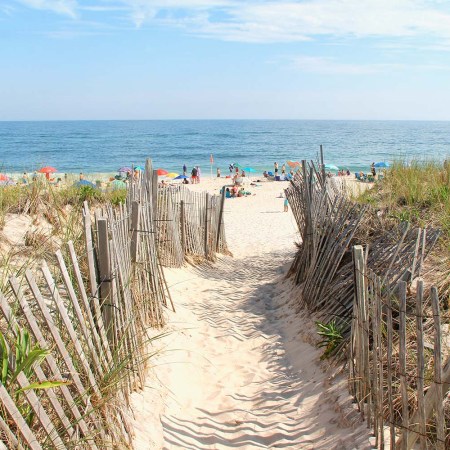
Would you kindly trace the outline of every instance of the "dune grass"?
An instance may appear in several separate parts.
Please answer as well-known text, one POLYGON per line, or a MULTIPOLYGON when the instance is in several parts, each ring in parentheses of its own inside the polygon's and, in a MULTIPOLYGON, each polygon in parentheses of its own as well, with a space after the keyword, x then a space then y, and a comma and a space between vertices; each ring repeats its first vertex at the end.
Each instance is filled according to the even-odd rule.
POLYGON ((392 218, 402 221, 408 221, 417 226, 433 226, 441 229, 443 233, 443 241, 449 249, 450 241, 450 160, 446 163, 440 163, 432 161, 424 162, 414 161, 409 166, 401 162, 396 162, 391 169, 387 171, 383 180, 377 183, 374 189, 370 189, 361 194, 358 200, 381 209, 385 209, 392 218))

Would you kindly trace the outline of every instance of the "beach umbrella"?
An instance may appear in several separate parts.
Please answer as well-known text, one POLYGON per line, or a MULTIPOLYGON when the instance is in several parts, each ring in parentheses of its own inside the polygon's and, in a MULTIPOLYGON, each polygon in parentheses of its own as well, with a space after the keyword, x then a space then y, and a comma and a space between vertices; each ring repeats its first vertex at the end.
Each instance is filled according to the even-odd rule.
POLYGON ((135 170, 139 171, 143 171, 144 169, 143 167, 138 165, 139 166, 135 166, 134 169, 135 170))
POLYGON ((8 181, 9 179, 9 177, 4 174, 0 174, 0 181, 8 181))
POLYGON ((158 168, 157 171, 157 175, 160 176, 164 176, 168 174, 169 172, 161 168, 158 168))
POLYGON ((173 179, 177 180, 182 179, 186 179, 190 177, 183 175, 179 175, 173 179))
POLYGON ((325 169, 331 171, 338 171, 339 169, 336 165, 332 164, 325 164, 325 169))
POLYGON ((178 177, 179 174, 177 173, 171 172, 173 173, 168 173, 167 172, 166 177, 176 179, 174 178, 178 177))
POLYGON ((48 174, 57 172, 57 169, 53 167, 50 166, 46 166, 41 168, 37 171, 40 173, 48 174))
POLYGON ((246 167, 242 170, 245 172, 251 173, 255 173, 258 171, 250 167, 246 167))
POLYGON ((123 181, 115 179, 111 184, 113 190, 126 189, 127 187, 126 183, 123 181))
POLYGON ((89 186, 96 188, 96 184, 93 183, 93 182, 86 180, 83 179, 75 183, 75 185, 76 187, 89 186))
POLYGON ((128 173, 126 172, 131 173, 132 171, 133 170, 129 167, 124 167, 126 166, 119 168, 118 171, 120 173, 128 173))
POLYGON ((378 168, 386 168, 390 167, 390 166, 389 162, 381 161, 383 162, 376 162, 374 166, 378 168))
POLYGON ((288 166, 292 168, 299 167, 301 166, 301 163, 297 161, 287 161, 288 166))

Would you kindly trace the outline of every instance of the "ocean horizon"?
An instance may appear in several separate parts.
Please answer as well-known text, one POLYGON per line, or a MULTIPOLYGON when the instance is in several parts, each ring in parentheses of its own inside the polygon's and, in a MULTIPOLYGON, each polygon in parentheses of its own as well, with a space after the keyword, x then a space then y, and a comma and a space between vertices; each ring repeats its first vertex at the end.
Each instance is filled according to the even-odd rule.
POLYGON ((219 167, 225 176, 230 163, 238 162, 242 167, 251 167, 258 171, 271 170, 276 160, 280 165, 286 161, 315 160, 322 144, 326 162, 351 171, 367 170, 372 162, 402 160, 442 160, 450 157, 450 121, 326 120, 279 120, 259 119, 251 120, 229 119, 200 120, 194 119, 174 120, 94 120, 6 121, 0 122, 0 171, 8 173, 33 171, 44 165, 54 166, 61 173, 82 172, 86 173, 115 172, 120 166, 143 165, 148 157, 152 158, 154 166, 181 173, 183 163, 190 169, 194 165, 202 167, 202 174, 210 174, 210 154, 214 157, 213 172, 219 167))

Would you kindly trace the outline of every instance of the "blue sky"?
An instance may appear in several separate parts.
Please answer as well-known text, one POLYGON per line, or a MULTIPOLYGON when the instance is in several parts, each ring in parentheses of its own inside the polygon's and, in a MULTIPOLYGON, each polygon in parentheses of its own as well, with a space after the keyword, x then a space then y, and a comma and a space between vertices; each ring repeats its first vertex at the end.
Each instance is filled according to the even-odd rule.
POLYGON ((300 1, 246 0, 0 0, 0 120, 95 119, 225 119, 229 118, 450 120, 450 2, 442 0, 306 0, 300 1))

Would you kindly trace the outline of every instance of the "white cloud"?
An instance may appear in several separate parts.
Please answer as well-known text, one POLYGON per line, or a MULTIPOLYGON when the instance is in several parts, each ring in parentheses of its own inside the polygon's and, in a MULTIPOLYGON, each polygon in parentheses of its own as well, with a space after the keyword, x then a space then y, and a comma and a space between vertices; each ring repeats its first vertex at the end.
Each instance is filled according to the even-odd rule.
POLYGON ((44 10, 48 10, 60 14, 69 16, 73 18, 77 18, 77 4, 76 0, 18 0, 23 4, 31 8, 35 9, 44 10))
POLYGON ((316 36, 361 37, 408 37, 422 35, 450 38, 450 3, 427 0, 329 0, 279 1, 271 0, 263 1, 251 0, 247 1, 227 0, 120 0, 130 8, 130 14, 136 26, 141 26, 146 22, 156 22, 184 28, 189 33, 226 40, 253 42, 284 42, 305 40, 316 36))

